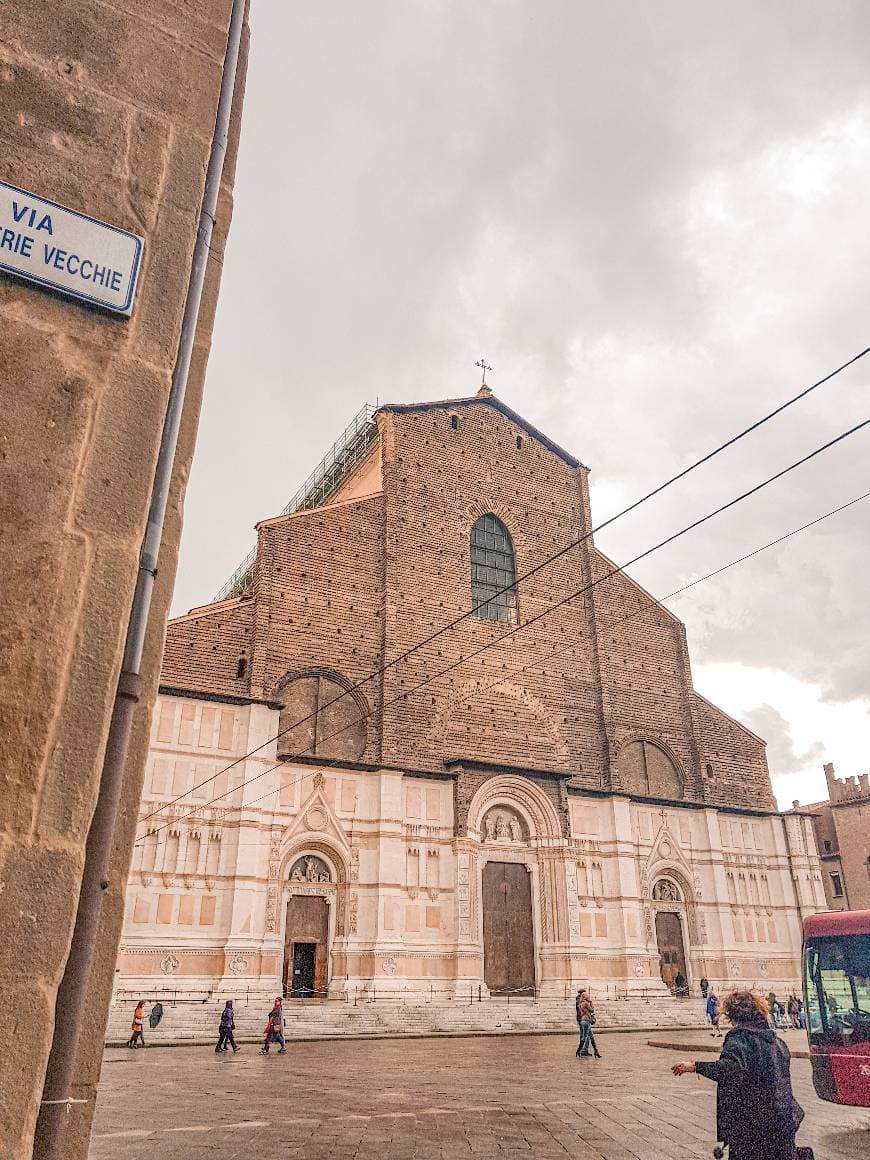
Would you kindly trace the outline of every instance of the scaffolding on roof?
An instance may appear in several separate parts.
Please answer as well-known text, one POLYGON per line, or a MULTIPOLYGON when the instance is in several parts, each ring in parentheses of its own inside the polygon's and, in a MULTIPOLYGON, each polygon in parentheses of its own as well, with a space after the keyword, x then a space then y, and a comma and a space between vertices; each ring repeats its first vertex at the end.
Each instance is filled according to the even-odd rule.
MULTIPOLYGON (((377 426, 373 419, 378 407, 366 403, 355 416, 302 486, 281 511, 282 515, 320 506, 333 494, 367 452, 377 438, 377 426)), ((256 546, 236 569, 214 597, 215 602, 242 595, 250 590, 253 583, 256 554, 256 546)))

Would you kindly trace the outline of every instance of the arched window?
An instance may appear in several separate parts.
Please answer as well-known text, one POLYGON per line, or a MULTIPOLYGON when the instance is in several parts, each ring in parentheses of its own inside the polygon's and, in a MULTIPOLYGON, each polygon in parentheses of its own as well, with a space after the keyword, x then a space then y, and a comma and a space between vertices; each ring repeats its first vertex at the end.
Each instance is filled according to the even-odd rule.
POLYGON ((312 670, 282 684, 275 696, 283 706, 279 714, 278 757, 312 756, 360 761, 365 751, 367 736, 366 715, 357 698, 328 673, 312 670))
POLYGON ((472 527, 470 543, 472 611, 479 617, 495 621, 513 623, 517 619, 515 590, 511 587, 516 579, 513 545, 509 532, 502 522, 492 513, 486 513, 477 519, 472 527))
POLYGON ((618 765, 621 782, 627 792, 667 799, 678 800, 683 797, 682 779, 670 756, 658 746, 646 740, 636 740, 626 745, 619 753, 618 765))

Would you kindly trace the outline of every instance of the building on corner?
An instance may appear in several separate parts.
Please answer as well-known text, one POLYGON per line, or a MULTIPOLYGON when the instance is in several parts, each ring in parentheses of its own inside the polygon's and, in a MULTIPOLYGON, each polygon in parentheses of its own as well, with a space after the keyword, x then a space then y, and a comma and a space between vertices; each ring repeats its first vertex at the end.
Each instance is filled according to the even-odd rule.
POLYGON ((826 763, 824 769, 828 792, 828 800, 804 806, 795 801, 792 813, 805 815, 811 818, 822 868, 822 876, 827 910, 870 910, 870 784, 867 773, 839 779, 832 763, 826 763))
POLYGON ((719 989, 738 984, 790 990, 798 978, 802 919, 825 904, 811 818, 776 811, 762 740, 694 690, 683 623, 602 554, 593 543, 586 467, 483 388, 474 398, 364 409, 282 514, 259 523, 257 546, 216 599, 170 622, 128 895, 117 986, 130 995, 292 995, 443 997, 520 993, 564 998, 580 981, 604 996, 659 993, 667 1002, 678 974, 693 988, 705 976, 719 989))

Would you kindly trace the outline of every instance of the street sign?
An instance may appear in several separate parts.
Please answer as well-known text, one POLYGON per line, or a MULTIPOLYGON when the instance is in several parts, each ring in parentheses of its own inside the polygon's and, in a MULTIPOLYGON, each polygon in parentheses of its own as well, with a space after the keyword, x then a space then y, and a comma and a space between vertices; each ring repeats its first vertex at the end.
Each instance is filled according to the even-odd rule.
POLYGON ((0 269, 117 313, 130 316, 141 261, 143 238, 6 183, 0 181, 0 269))

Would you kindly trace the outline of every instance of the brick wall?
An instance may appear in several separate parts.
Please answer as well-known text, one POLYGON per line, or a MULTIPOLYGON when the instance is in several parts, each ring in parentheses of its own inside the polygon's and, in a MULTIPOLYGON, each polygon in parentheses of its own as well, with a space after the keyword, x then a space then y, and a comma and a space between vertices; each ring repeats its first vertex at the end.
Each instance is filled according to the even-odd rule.
POLYGON ((249 596, 194 610, 186 616, 175 619, 167 638, 162 667, 162 683, 171 686, 179 684, 186 688, 227 695, 244 696, 249 694, 254 605, 249 596))
MULTIPOLYGON (((255 609, 250 687, 254 696, 272 697, 281 681, 311 669, 335 672, 353 684, 362 680, 381 665, 382 649, 383 565, 383 497, 377 496, 330 505, 265 522, 260 525, 254 601, 255 609)), ((370 681, 359 692, 364 708, 378 713, 379 681, 370 681)), ((367 760, 378 760, 379 742, 377 728, 370 728, 367 760)))
MULTIPOLYGON (((608 732, 613 757, 618 766, 620 750, 635 737, 640 736, 662 741, 677 760, 685 788, 685 796, 701 800, 703 793, 699 775, 690 700, 685 685, 683 641, 680 622, 626 575, 619 574, 598 584, 593 591, 596 608, 601 678, 608 700, 608 732)), ((593 555, 593 575, 599 580, 616 567, 611 561, 596 551, 593 555)))
POLYGON ((764 742, 739 723, 698 694, 693 694, 696 705, 705 781, 709 800, 737 805, 775 809, 776 805, 769 779, 764 742))
MULTIPOLYGON (((250 644, 250 693, 269 698, 285 676, 314 670, 356 682, 393 660, 470 607, 469 529, 479 515, 491 511, 507 526, 513 541, 517 573, 522 575, 589 529, 586 469, 535 435, 491 398, 481 398, 449 404, 385 407, 378 413, 380 472, 365 469, 383 484, 383 493, 267 521, 260 525, 250 644)), ((618 759, 623 746, 641 736, 656 742, 679 770, 687 799, 774 809, 762 741, 693 692, 683 624, 627 576, 618 575, 514 634, 511 625, 472 616, 390 668, 362 690, 371 711, 366 759, 419 769, 442 769, 445 759, 465 759, 570 773, 574 787, 619 788, 618 759)), ((240 607, 218 606, 212 615, 185 617, 171 625, 165 682, 216 691, 228 690, 245 633, 240 607)), ((607 558, 583 542, 518 586, 519 625, 613 569, 607 558)))
POLYGON ((870 910, 870 797, 866 800, 834 805, 832 812, 834 817, 845 889, 849 910, 870 910))

